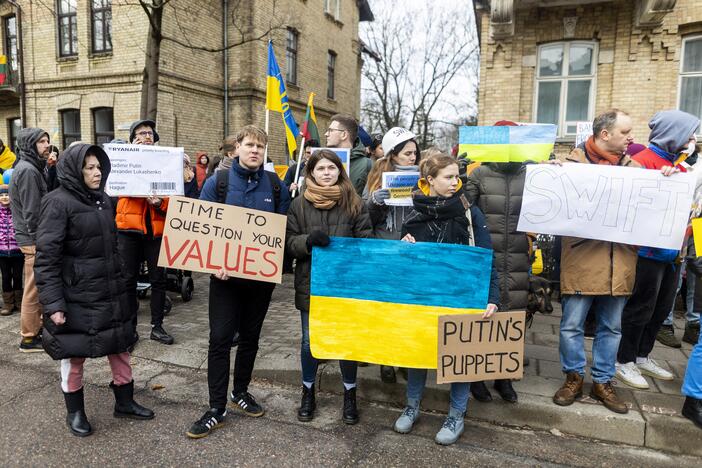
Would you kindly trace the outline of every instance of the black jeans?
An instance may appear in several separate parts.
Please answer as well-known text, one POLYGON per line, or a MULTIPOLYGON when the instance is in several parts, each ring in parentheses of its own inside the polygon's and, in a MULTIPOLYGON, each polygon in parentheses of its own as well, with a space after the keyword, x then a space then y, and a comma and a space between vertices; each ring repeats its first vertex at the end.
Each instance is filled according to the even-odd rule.
POLYGON ((646 358, 654 347, 656 336, 662 324, 672 309, 676 294, 679 265, 661 262, 639 257, 637 264, 634 290, 623 311, 621 328, 622 334, 617 359, 619 363, 635 362, 637 357, 646 358))
POLYGON ((208 355, 208 379, 210 408, 224 409, 227 401, 227 392, 230 369, 230 356, 233 337, 238 328, 240 340, 236 354, 233 381, 234 394, 247 391, 256 358, 261 329, 269 306, 275 284, 235 278, 222 281, 211 276, 209 295, 209 323, 210 329, 208 355))
POLYGON ((8 292, 17 291, 22 289, 24 257, 22 255, 18 256, 0 256, 0 270, 2 277, 2 292, 8 292))
POLYGON ((128 299, 134 319, 135 327, 137 322, 138 301, 137 296, 137 282, 142 260, 147 262, 148 271, 151 288, 150 306, 151 310, 151 325, 158 326, 163 324, 166 289, 166 269, 157 266, 161 242, 161 238, 154 238, 150 236, 132 233, 119 232, 118 237, 118 244, 124 267, 123 272, 126 282, 128 299))

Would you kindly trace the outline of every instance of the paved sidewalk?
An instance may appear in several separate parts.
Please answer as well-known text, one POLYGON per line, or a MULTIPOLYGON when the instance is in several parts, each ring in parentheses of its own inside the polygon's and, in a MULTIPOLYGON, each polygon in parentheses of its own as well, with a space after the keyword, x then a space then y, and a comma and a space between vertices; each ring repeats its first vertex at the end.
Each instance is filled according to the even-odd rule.
MULTIPOLYGON (((676 379, 668 383, 647 378, 651 387, 648 391, 633 390, 622 384, 617 385, 617 392, 630 403, 631 409, 627 415, 615 414, 586 396, 570 407, 558 407, 550 399, 563 381, 558 355, 558 327, 561 308, 555 303, 553 316, 538 315, 526 336, 526 354, 531 360, 530 366, 525 368, 525 378, 514 384, 519 394, 519 403, 513 405, 502 402, 493 390, 493 403, 470 402, 467 417, 507 425, 548 430, 679 453, 702 456, 702 445, 698 443, 702 434, 693 424, 681 417, 680 412, 684 398, 680 394, 680 388, 691 346, 684 343, 682 349, 673 349, 657 344, 651 356, 674 373, 676 379)), ((183 303, 178 295, 172 294, 174 306, 164 325, 177 341, 173 346, 164 346, 149 340, 148 301, 141 302, 139 332, 142 337, 133 354, 138 358, 195 369, 206 369, 208 326, 207 308, 208 280, 206 275, 194 274, 195 290, 192 302, 183 303)), ((293 304, 292 275, 285 275, 284 284, 276 288, 263 331, 254 377, 294 386, 300 386, 299 341, 301 335, 299 314, 293 304)), ((377 365, 359 368, 359 397, 364 400, 388 403, 400 407, 404 404, 405 381, 398 375, 398 384, 385 384, 380 381, 377 365)), ((434 376, 430 375, 422 406, 426 409, 446 412, 448 407, 448 385, 436 386, 434 376)), ((320 390, 341 393, 343 389, 337 363, 330 362, 320 367, 318 386, 320 390)), ((15 333, 18 341, 19 315, 0 319, 2 334, 15 333)), ((677 335, 682 336, 683 319, 676 319, 677 335)), ((208 402, 204 393, 200 399, 203 406, 208 402)), ((585 391, 587 396, 590 381, 588 375, 585 391)), ((586 339, 587 350, 593 343, 586 339)), ((257 393, 254 383, 252 393, 257 393)))

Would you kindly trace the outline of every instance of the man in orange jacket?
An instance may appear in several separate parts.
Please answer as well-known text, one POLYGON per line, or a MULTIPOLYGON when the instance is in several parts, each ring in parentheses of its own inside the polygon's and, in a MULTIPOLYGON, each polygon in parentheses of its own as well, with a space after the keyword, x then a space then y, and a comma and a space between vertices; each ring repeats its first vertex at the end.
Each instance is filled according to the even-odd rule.
MULTIPOLYGON (((153 196, 145 198, 127 197, 119 197, 116 213, 119 249, 124 265, 124 272, 130 305, 136 325, 138 304, 137 295, 137 280, 142 259, 146 259, 151 287, 151 339, 167 345, 173 344, 174 338, 163 329, 164 310, 166 295, 166 269, 157 266, 168 203, 168 199, 153 196)), ((129 143, 135 144, 152 145, 160 140, 155 128, 156 124, 151 120, 137 120, 130 127, 129 143)))

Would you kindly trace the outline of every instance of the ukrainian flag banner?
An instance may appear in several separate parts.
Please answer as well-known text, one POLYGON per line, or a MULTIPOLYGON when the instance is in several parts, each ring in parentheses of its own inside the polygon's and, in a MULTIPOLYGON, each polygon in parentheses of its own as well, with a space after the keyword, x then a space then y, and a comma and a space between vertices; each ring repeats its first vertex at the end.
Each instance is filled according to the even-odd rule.
POLYGON ((438 317, 442 315, 469 314, 483 314, 487 303, 493 251, 476 247, 450 244, 412 243, 374 239, 335 238, 327 248, 313 248, 311 275, 310 336, 312 356, 321 359, 340 359, 411 368, 436 369, 438 357, 438 317))
POLYGON ((465 152, 471 161, 488 162, 510 162, 543 161, 548 159, 553 150, 557 131, 556 125, 548 124, 530 124, 515 126, 465 126, 459 128, 459 154, 465 152))
POLYGON ((272 41, 268 42, 268 65, 267 78, 266 109, 277 112, 282 113, 288 149, 291 156, 297 148, 296 139, 300 132, 294 119, 290 108, 287 95, 284 81, 282 77, 281 72, 274 55, 272 41))

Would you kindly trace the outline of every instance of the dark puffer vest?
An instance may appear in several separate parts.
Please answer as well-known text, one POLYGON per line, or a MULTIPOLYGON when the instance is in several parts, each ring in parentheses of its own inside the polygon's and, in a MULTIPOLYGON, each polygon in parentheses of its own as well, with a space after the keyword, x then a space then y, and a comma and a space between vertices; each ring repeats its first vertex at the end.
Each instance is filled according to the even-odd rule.
POLYGON ((83 144, 68 148, 59 161, 57 169, 60 187, 43 198, 37 238, 35 273, 40 300, 44 307, 44 321, 43 344, 46 351, 52 358, 87 357, 91 358, 124 352, 134 341, 135 330, 126 294, 125 283, 121 273, 121 263, 117 248, 117 233, 111 202, 103 190, 110 171, 110 160, 100 147, 83 144), (102 171, 102 180, 98 190, 89 190, 83 182, 82 165, 88 151, 98 157, 102 171), (49 318, 56 311, 64 311, 66 323, 58 326, 49 318))

